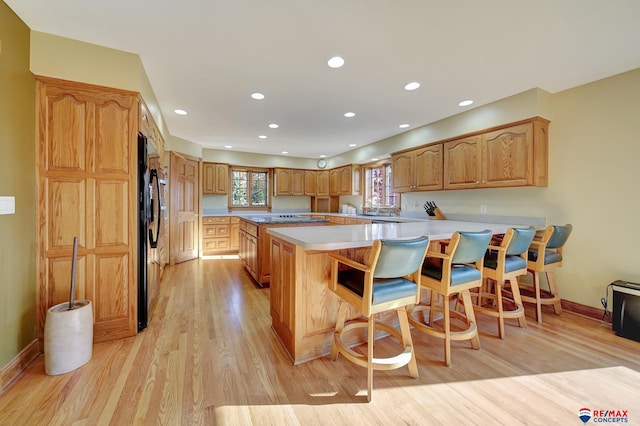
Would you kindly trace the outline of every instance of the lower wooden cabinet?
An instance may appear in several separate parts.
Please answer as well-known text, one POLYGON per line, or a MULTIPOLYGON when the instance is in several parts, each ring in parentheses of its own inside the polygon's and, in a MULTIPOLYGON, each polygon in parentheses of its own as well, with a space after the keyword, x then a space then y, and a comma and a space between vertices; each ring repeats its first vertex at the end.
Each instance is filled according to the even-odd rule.
POLYGON ((209 216, 203 218, 202 247, 202 252, 203 256, 237 252, 239 249, 239 218, 226 216, 209 216))

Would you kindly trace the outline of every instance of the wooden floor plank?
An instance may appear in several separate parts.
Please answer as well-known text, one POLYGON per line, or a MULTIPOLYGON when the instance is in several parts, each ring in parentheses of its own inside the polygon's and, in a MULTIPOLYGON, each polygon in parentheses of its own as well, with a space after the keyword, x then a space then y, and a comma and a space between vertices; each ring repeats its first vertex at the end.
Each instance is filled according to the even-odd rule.
MULTIPOLYGON (((528 328, 520 329, 514 321, 506 321, 506 340, 498 339, 496 319, 477 314, 482 350, 473 350, 467 342, 452 342, 452 367, 445 367, 442 340, 412 330, 420 377, 412 380, 405 369, 375 372, 373 402, 366 404, 366 371, 341 358, 334 363, 326 357, 293 367, 270 327, 269 289, 257 288, 235 259, 190 261, 167 269, 149 327, 134 338, 96 344, 92 360, 80 369, 57 377, 45 375, 43 356, 0 396, 0 424, 92 424, 170 424, 271 425, 382 424, 579 424, 579 408, 628 410, 630 423, 640 422, 640 343, 614 336, 608 324, 566 312, 558 317, 545 308, 541 325, 535 321, 532 306, 526 305, 528 328)), ((375 344, 378 351, 393 351, 399 347, 393 339, 382 339, 375 344)))

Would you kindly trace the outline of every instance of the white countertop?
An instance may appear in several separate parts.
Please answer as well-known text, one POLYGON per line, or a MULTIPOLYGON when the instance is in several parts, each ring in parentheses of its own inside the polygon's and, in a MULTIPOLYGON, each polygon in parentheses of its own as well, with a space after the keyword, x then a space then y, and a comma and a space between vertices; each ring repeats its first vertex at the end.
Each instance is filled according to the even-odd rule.
POLYGON ((491 230, 494 234, 504 233, 512 225, 448 220, 430 220, 421 222, 380 224, 340 225, 333 226, 274 228, 267 230, 271 235, 309 250, 316 250, 331 251, 341 249, 371 246, 374 240, 381 239, 406 239, 415 238, 427 234, 431 240, 438 240, 449 239, 455 231, 481 231, 487 229, 491 230))

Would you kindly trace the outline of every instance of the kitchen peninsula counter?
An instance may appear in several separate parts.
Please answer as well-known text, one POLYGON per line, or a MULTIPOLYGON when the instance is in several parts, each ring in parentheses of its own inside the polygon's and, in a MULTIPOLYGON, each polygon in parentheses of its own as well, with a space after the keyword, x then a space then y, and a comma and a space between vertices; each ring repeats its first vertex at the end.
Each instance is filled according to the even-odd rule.
MULTIPOLYGON (((316 227, 276 228, 267 230, 271 237, 271 270, 270 311, 272 318, 272 328, 295 365, 329 354, 337 316, 339 298, 328 289, 330 277, 330 262, 329 253, 336 251, 362 263, 375 239, 408 239, 426 235, 433 241, 449 239, 454 232, 491 230, 495 234, 504 233, 511 225, 443 220, 404 223, 348 225, 316 227)), ((348 343, 356 344, 364 340, 364 335, 352 334, 348 343)), ((350 306, 349 319, 357 318, 360 314, 350 306)), ((380 320, 392 319, 393 315, 386 318, 380 316, 380 320)))

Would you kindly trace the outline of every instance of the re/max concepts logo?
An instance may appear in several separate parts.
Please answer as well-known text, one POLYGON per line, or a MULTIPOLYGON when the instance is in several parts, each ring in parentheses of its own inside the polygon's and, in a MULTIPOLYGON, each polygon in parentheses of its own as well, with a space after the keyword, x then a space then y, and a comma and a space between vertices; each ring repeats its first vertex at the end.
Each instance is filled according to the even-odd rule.
POLYGON ((578 415, 581 421, 585 424, 590 420, 595 423, 626 423, 629 421, 628 416, 628 410, 592 410, 588 408, 580 408, 578 415))

